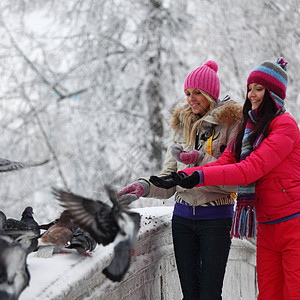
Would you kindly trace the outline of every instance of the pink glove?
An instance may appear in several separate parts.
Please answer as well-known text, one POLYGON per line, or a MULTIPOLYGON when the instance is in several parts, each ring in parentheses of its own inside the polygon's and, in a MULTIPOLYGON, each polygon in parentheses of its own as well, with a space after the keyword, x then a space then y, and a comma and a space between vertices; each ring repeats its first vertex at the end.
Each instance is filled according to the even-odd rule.
POLYGON ((138 180, 140 181, 136 181, 123 188, 118 194, 123 195, 127 194, 131 194, 136 195, 137 199, 148 194, 150 190, 150 186, 148 182, 144 180, 138 180))
POLYGON ((198 162, 202 157, 204 155, 202 151, 192 150, 187 152, 183 151, 183 147, 182 146, 178 144, 174 144, 171 148, 171 155, 178 161, 185 164, 194 164, 198 162))

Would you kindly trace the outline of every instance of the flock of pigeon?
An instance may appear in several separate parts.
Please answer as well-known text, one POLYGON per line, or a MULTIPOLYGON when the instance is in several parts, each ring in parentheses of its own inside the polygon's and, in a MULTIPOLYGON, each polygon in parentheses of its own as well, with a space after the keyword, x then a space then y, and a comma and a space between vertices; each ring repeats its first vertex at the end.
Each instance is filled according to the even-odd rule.
MULTIPOLYGON (((29 285, 30 275, 27 264, 27 254, 34 252, 34 256, 42 258, 51 258, 54 253, 66 253, 68 249, 76 249, 78 253, 90 256, 89 252, 93 251, 98 244, 107 245, 114 242, 114 255, 109 265, 103 269, 103 273, 112 281, 121 281, 129 268, 132 252, 135 246, 140 226, 141 217, 139 213, 134 212, 129 209, 129 205, 135 198, 130 195, 119 195, 110 185, 105 185, 105 189, 112 204, 111 206, 99 200, 90 199, 59 189, 53 188, 53 195, 61 204, 64 209, 59 218, 48 224, 38 224, 33 217, 33 207, 26 207, 20 220, 7 218, 4 212, 0 211, 0 299, 7 300, 17 300, 24 289, 29 285)), ((4 172, 41 165, 47 162, 37 163, 19 163, 0 158, 0 172, 4 172)))

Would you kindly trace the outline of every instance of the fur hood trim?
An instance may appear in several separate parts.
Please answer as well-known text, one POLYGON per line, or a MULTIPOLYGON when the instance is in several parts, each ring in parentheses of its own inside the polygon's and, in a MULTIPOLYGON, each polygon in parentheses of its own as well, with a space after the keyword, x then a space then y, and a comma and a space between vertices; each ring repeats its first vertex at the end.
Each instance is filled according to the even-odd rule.
MULTIPOLYGON (((242 105, 234 100, 228 100, 223 103, 216 105, 208 115, 203 118, 203 121, 207 121, 207 122, 223 126, 229 127, 235 122, 242 119, 243 116, 242 111, 242 105)), ((170 122, 170 126, 174 131, 178 131, 183 125, 183 119, 184 113, 189 107, 187 101, 184 101, 182 105, 174 109, 170 122)), ((198 115, 194 115, 192 122, 193 122, 199 119, 198 115)))

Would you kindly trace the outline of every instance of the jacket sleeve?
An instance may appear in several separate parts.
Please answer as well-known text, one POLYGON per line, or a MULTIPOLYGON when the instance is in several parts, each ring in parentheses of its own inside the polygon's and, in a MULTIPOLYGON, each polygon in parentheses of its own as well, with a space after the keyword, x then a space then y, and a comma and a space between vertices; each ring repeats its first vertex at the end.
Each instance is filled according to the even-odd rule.
MULTIPOLYGON (((202 169, 204 174, 204 185, 226 184, 227 185, 246 185, 256 181, 273 170, 277 166, 286 158, 293 149, 295 141, 295 137, 299 136, 299 129, 297 124, 293 118, 288 114, 284 114, 277 117, 270 123, 270 133, 261 143, 258 148, 254 151, 244 160, 238 163, 233 163, 217 165, 209 165, 202 169)), ((194 168, 188 173, 190 174, 198 168, 194 168)), ((222 155, 221 162, 224 159, 222 155)))
MULTIPOLYGON (((166 189, 160 188, 156 186, 149 182, 149 177, 142 177, 138 179, 141 179, 145 180, 149 183, 150 187, 150 191, 149 194, 144 197, 149 198, 167 199, 171 197, 175 192, 176 191, 176 187, 170 188, 171 189, 166 189)), ((177 161, 173 157, 170 152, 170 149, 174 142, 173 139, 168 146, 164 163, 163 168, 159 176, 163 176, 171 174, 173 172, 177 172, 177 161)))

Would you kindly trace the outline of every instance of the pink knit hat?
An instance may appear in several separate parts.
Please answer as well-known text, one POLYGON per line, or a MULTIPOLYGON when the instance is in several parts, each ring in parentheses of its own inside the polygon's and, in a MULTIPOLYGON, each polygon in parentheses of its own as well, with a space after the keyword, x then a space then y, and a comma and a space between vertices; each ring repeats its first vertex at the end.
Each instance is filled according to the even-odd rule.
POLYGON ((199 67, 191 72, 187 77, 184 84, 184 91, 189 88, 194 88, 202 90, 208 93, 209 94, 217 101, 219 96, 220 88, 220 81, 217 74, 218 69, 218 65, 215 61, 209 60, 203 66, 199 67))

